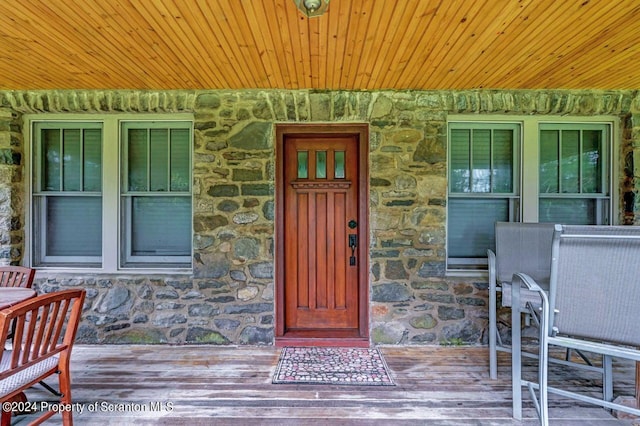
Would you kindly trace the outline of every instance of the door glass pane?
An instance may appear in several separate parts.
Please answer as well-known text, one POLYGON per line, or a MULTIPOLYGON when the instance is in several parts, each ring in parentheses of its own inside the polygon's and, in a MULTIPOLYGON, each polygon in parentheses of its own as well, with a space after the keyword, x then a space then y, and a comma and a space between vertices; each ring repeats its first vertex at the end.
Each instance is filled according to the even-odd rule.
POLYGON ((335 154, 335 177, 336 179, 340 179, 345 178, 345 152, 343 151, 336 151, 335 154))
POLYGON ((580 132, 576 130, 567 130, 561 132, 561 193, 580 193, 580 175, 579 171, 580 153, 580 132))
POLYGON ((472 165, 473 169, 472 182, 472 192, 490 192, 491 188, 491 156, 491 130, 473 130, 472 157, 472 165))
POLYGON ((494 130, 493 153, 493 192, 500 193, 509 193, 513 192, 513 132, 510 130, 494 130))
POLYGON ((191 249, 191 197, 166 197, 133 197, 132 201, 133 205, 131 221, 132 230, 131 243, 131 255, 136 256, 189 256, 191 249))
POLYGON ((163 192, 168 191, 169 166, 168 161, 169 150, 168 129, 150 129, 150 153, 149 157, 150 165, 150 191, 158 191, 163 192))
POLYGON ((143 129, 128 129, 128 185, 129 191, 147 191, 147 130, 143 129))
POLYGON ((327 151, 316 151, 316 179, 322 179, 326 178, 327 174, 327 151))
POLYGON ((171 191, 189 191, 190 177, 190 154, 189 129, 171 129, 171 148, 170 152, 171 158, 171 191))
POLYGON ((65 129, 63 132, 63 191, 78 191, 82 188, 80 186, 81 178, 81 129, 65 129))
POLYGON ((84 132, 84 157, 83 164, 84 170, 83 185, 84 191, 101 191, 102 168, 101 167, 101 129, 86 129, 84 132))
POLYGON ((470 190, 470 130, 454 129, 451 132, 450 166, 450 187, 451 192, 458 193, 469 192, 470 190))
POLYGON ((475 199, 449 198, 448 203, 448 245, 449 257, 462 258, 475 258, 486 257, 488 248, 495 248, 495 221, 509 221, 509 199, 475 199))
POLYGON ((101 256, 102 238, 101 216, 102 212, 102 202, 100 197, 65 197, 51 196, 47 198, 46 221, 46 256, 101 256))
POLYGON ((60 176, 61 168, 61 146, 60 139, 61 131, 58 129, 44 129, 41 134, 42 138, 42 180, 42 190, 47 191, 61 191, 61 186, 60 176))
POLYGON ((540 155, 539 178, 539 185, 540 193, 559 193, 558 179, 559 175, 558 173, 559 131, 551 130, 540 130, 540 155))
POLYGON ((602 154, 601 150, 602 142, 602 131, 586 130, 582 132, 583 138, 582 167, 582 193, 602 193, 602 154))
POLYGON ((297 177, 301 179, 305 179, 308 178, 308 152, 306 151, 299 151, 297 154, 298 168, 298 172, 297 177))

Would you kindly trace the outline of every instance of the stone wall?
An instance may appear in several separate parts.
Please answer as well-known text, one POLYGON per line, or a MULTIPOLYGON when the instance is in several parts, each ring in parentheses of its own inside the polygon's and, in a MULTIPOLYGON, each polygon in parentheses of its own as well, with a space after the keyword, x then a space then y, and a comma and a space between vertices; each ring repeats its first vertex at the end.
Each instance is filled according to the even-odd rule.
POLYGON ((621 204, 617 210, 621 221, 637 223, 638 200, 636 176, 640 161, 640 100, 635 92, 558 91, 378 92, 247 91, 176 91, 168 92, 96 91, 0 92, 0 257, 18 264, 23 254, 25 196, 22 113, 165 113, 188 112, 194 114, 193 225, 193 273, 188 275, 65 274, 39 270, 36 285, 43 291, 74 287, 87 288, 88 298, 78 340, 93 343, 161 343, 272 344, 274 332, 274 124, 280 122, 364 122, 370 124, 370 255, 371 335, 373 343, 398 344, 439 344, 446 342, 485 343, 487 322, 487 279, 445 277, 446 207, 446 118, 450 113, 511 114, 609 115, 622 118, 619 187, 621 204))
POLYGON ((24 234, 23 230, 24 220, 23 207, 24 197, 22 173, 23 169, 21 128, 16 114, 9 109, 0 108, 0 264, 8 264, 12 262, 19 262, 22 256, 22 249, 24 234))

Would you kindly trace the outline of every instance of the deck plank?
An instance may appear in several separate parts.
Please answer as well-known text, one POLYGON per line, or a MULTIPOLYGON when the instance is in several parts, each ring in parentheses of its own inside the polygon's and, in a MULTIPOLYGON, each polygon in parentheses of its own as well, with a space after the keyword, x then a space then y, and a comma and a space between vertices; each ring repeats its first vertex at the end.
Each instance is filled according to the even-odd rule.
MULTIPOLYGON (((466 425, 537 425, 532 402, 525 395, 524 422, 511 419, 511 395, 509 354, 500 353, 499 380, 493 381, 488 378, 488 351, 486 347, 380 347, 396 383, 395 387, 286 384, 274 385, 271 380, 280 351, 271 347, 170 346, 102 346, 77 345, 72 358, 73 401, 84 408, 73 415, 76 424, 107 425, 137 424, 322 425, 328 424, 379 425, 393 424, 466 425)), ((602 408, 550 395, 552 425, 633 425, 633 420, 617 420, 602 408)), ((577 378, 563 368, 553 367, 550 379, 574 390, 597 392, 600 382, 596 374, 580 371, 577 378)), ((635 364, 615 363, 615 395, 635 395, 635 364)), ((53 401, 53 397, 37 385, 26 393, 30 401, 53 401)), ((535 375, 535 365, 527 364, 523 371, 524 377, 535 375)), ((23 415, 14 418, 14 424, 26 424, 31 417, 23 415)), ((55 416, 49 424, 61 424, 60 416, 55 416)))

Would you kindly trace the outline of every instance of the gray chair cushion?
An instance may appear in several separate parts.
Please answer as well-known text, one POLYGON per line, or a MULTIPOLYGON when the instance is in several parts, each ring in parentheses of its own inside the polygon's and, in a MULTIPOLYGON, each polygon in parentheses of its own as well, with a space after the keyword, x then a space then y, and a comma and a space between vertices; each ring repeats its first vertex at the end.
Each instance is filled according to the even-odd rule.
MULTIPOLYGON (((6 395, 24 386, 37 378, 47 371, 57 366, 58 364, 58 356, 48 357, 48 358, 2 380, 0 380, 0 395, 6 395)), ((12 351, 5 351, 0 362, 0 372, 4 372, 10 368, 12 351)))

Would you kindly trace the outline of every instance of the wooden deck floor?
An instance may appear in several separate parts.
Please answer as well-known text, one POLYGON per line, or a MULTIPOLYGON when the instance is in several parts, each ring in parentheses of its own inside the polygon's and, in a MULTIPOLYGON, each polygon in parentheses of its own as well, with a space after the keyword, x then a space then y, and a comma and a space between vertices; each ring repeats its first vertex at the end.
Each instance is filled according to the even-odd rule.
MULTIPOLYGON (((300 425, 385 425, 389 424, 432 425, 537 425, 533 407, 527 396, 524 412, 526 420, 522 422, 512 420, 509 357, 502 353, 498 381, 488 379, 487 347, 381 347, 396 383, 396 387, 316 385, 273 385, 271 379, 280 351, 272 347, 158 346, 75 346, 73 357, 73 399, 77 406, 73 421, 81 425, 163 424, 300 425)), ((553 425, 633 425, 634 420, 618 421, 605 410, 552 395, 550 411, 553 425)), ((615 394, 632 395, 635 375, 634 366, 616 364, 615 394)), ((562 370, 559 374, 566 386, 597 389, 599 382, 592 373, 581 372, 581 378, 571 380, 562 370)), ((38 386, 26 393, 30 401, 53 401, 52 396, 38 386)), ((14 417, 14 424, 26 424, 30 416, 14 417)), ((61 424, 59 414, 49 424, 61 424)), ((534 367, 527 367, 525 373, 530 376, 534 367)))

